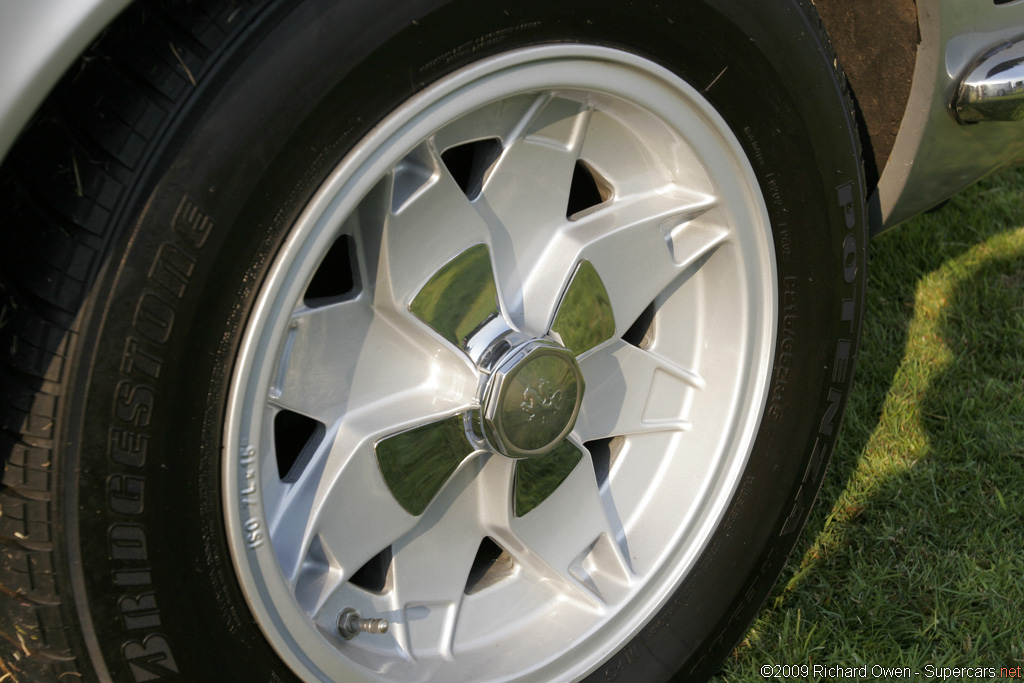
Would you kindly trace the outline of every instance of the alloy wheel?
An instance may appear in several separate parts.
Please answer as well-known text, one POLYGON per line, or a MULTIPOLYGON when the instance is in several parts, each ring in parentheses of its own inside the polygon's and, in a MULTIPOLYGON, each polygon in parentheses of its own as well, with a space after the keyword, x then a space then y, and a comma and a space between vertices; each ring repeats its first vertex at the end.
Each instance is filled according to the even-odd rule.
POLYGON ((276 651, 304 678, 391 680, 569 679, 582 677, 632 637, 673 592, 707 543, 736 487, 764 408, 778 314, 775 260, 763 197, 738 140, 700 92, 652 62, 608 47, 538 46, 494 57, 451 75, 402 105, 344 158, 297 221, 264 283, 236 363, 225 430, 224 478, 225 514, 238 578, 254 615, 276 651), (359 631, 351 615, 388 621, 385 633, 359 631))

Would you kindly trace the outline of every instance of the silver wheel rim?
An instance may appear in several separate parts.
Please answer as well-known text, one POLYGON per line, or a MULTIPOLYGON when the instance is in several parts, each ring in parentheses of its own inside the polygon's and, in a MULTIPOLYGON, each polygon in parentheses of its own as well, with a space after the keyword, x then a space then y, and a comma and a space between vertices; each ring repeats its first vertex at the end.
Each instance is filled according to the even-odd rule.
MULTIPOLYGON (((767 215, 754 173, 727 125, 696 90, 658 65, 618 50, 561 44, 523 49, 480 62, 438 82, 394 111, 342 160, 292 228, 258 296, 234 369, 224 436, 224 510, 235 569, 250 608, 271 645, 296 673, 308 680, 571 680, 583 677, 625 644, 672 595, 707 543, 737 485, 764 410, 778 316, 775 260, 767 215), (583 454, 521 514, 514 510, 527 470, 496 449, 473 423, 486 400, 486 357, 502 337, 571 347, 587 389, 562 451, 583 454), (497 311, 464 336, 452 336, 413 303, 459 257, 481 244, 490 261, 497 311), (399 494, 411 475, 389 474, 382 453, 425 425, 444 425, 473 446, 413 503, 399 494), (591 263, 604 287, 615 325, 582 348, 565 341, 581 328, 565 314, 580 263, 591 263), (352 283, 332 299, 310 300, 310 284, 341 235, 349 246, 352 283), (298 415, 307 441, 282 471, 281 414, 298 415), (387 619, 389 631, 343 638, 337 629, 339 614, 387 619), (484 159, 458 180, 446 151, 484 140, 484 159), (567 216, 570 182, 581 162, 593 185, 583 209, 567 216)), ((457 292, 474 281, 455 279, 457 292)))

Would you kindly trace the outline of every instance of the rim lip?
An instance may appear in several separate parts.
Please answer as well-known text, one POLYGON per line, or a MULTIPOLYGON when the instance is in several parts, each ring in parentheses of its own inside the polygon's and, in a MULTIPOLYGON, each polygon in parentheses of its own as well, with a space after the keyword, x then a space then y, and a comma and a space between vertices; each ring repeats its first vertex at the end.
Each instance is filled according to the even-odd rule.
MULTIPOLYGON (((716 466, 701 494, 703 504, 688 526, 699 529, 698 542, 684 547, 675 539, 670 556, 646 576, 639 594, 587 635, 593 654, 581 663, 578 656, 569 660, 570 675, 581 678, 595 670, 630 641, 667 602, 697 562, 734 495, 751 452, 766 405, 776 343, 779 314, 777 266, 766 203, 757 178, 740 143, 723 118, 695 88, 665 68, 645 58, 617 49, 590 45, 566 44, 525 47, 493 56, 448 75, 400 105, 353 147, 317 190, 280 247, 246 323, 246 331, 235 361, 226 409, 221 460, 223 507, 230 552, 239 585, 258 625, 272 647, 296 674, 308 679, 332 676, 343 656, 325 641, 299 643, 292 629, 317 631, 297 603, 278 605, 270 594, 283 588, 294 599, 280 572, 261 505, 245 498, 246 473, 254 457, 259 482, 258 456, 242 436, 243 427, 252 435, 253 413, 261 409, 274 363, 263 360, 278 334, 267 331, 268 322, 279 321, 284 302, 298 300, 282 294, 290 279, 297 280, 294 263, 304 263, 298 275, 310 274, 318 261, 308 257, 324 253, 333 239, 334 231, 382 177, 409 151, 406 146, 392 142, 424 140, 450 120, 442 113, 453 108, 457 116, 498 99, 536 90, 589 90, 634 103, 619 85, 594 87, 577 82, 544 84, 532 83, 518 91, 494 87, 498 77, 511 70, 567 61, 591 61, 639 71, 678 92, 672 102, 686 101, 689 116, 703 117, 713 128, 743 172, 747 204, 754 207, 755 237, 768 257, 764 282, 769 285, 755 304, 765 314, 754 325, 762 337, 748 364, 761 370, 742 374, 754 380, 745 407, 734 420, 740 437, 732 439, 728 467, 716 466), (247 544, 243 528, 254 521, 265 536, 258 544, 247 544), (611 628, 609 622, 624 617, 628 627, 611 628), (471 94, 471 101, 454 105, 457 96, 471 94), (259 375, 253 375, 254 366, 261 364, 259 375)), ((344 667, 345 680, 382 680, 354 662, 344 667)), ((549 660, 501 679, 535 676, 551 667, 549 660)), ((667 123, 672 117, 645 102, 642 108, 667 123)))

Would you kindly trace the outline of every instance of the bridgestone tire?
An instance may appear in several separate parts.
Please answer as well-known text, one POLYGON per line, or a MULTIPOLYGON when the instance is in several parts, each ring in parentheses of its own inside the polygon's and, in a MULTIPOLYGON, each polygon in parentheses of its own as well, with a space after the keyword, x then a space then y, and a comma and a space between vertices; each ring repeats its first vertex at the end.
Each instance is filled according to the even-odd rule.
MULTIPOLYGON (((702 120, 738 151, 752 181, 754 216, 765 215, 764 258, 751 271, 771 273, 764 316, 771 331, 751 389, 756 405, 721 468, 708 463, 709 504, 686 513, 711 525, 693 544, 666 549, 669 559, 637 580, 636 595, 573 634, 552 616, 542 627, 549 643, 564 637, 564 645, 519 663, 423 671, 449 680, 503 677, 640 681, 703 680, 713 674, 750 623, 780 573, 810 510, 836 439, 856 356, 866 277, 865 190, 853 107, 827 38, 809 1, 691 0, 676 3, 549 0, 502 4, 466 0, 249 2, 160 2, 131 6, 71 69, 4 162, 0 183, 3 211, 0 450, 5 465, 0 503, 0 676, 20 681, 277 681, 318 678, 387 680, 392 664, 368 633, 346 642, 331 632, 313 649, 303 635, 319 626, 286 623, 247 551, 272 534, 259 520, 236 519, 240 504, 224 492, 248 490, 229 444, 244 348, 259 330, 258 302, 275 302, 267 290, 323 184, 349 160, 368 158, 389 121, 469 70, 517 55, 554 55, 637 67, 710 111, 702 120)), ((657 324, 670 292, 659 295, 624 336, 639 349, 657 324)), ((374 248, 360 243, 356 276, 376 271, 374 248)), ((396 639, 409 628, 398 608, 388 615, 396 639)), ((599 271, 615 299, 621 275, 599 271)), ((417 671, 397 644, 401 676, 417 671)), ((714 305, 700 315, 733 310, 706 290, 714 305)), ((475 646, 459 635, 451 659, 475 646)), ((586 591, 586 570, 572 569, 581 590, 586 591)), ((464 481, 455 475, 434 501, 464 481)), ((515 322, 514 304, 505 302, 501 313, 515 322)), ((478 462, 512 462, 494 454, 478 462)), ((627 273, 643 282, 643 268, 627 273)))

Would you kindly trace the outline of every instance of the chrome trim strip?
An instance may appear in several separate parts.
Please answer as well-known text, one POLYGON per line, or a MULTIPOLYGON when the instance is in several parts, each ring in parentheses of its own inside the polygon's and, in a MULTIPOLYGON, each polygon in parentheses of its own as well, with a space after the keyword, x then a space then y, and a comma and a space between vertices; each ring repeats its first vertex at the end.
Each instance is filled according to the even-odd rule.
POLYGON ((973 63, 961 81, 952 107, 960 123, 970 123, 984 121, 1024 121, 1024 39, 1000 44, 973 63))

